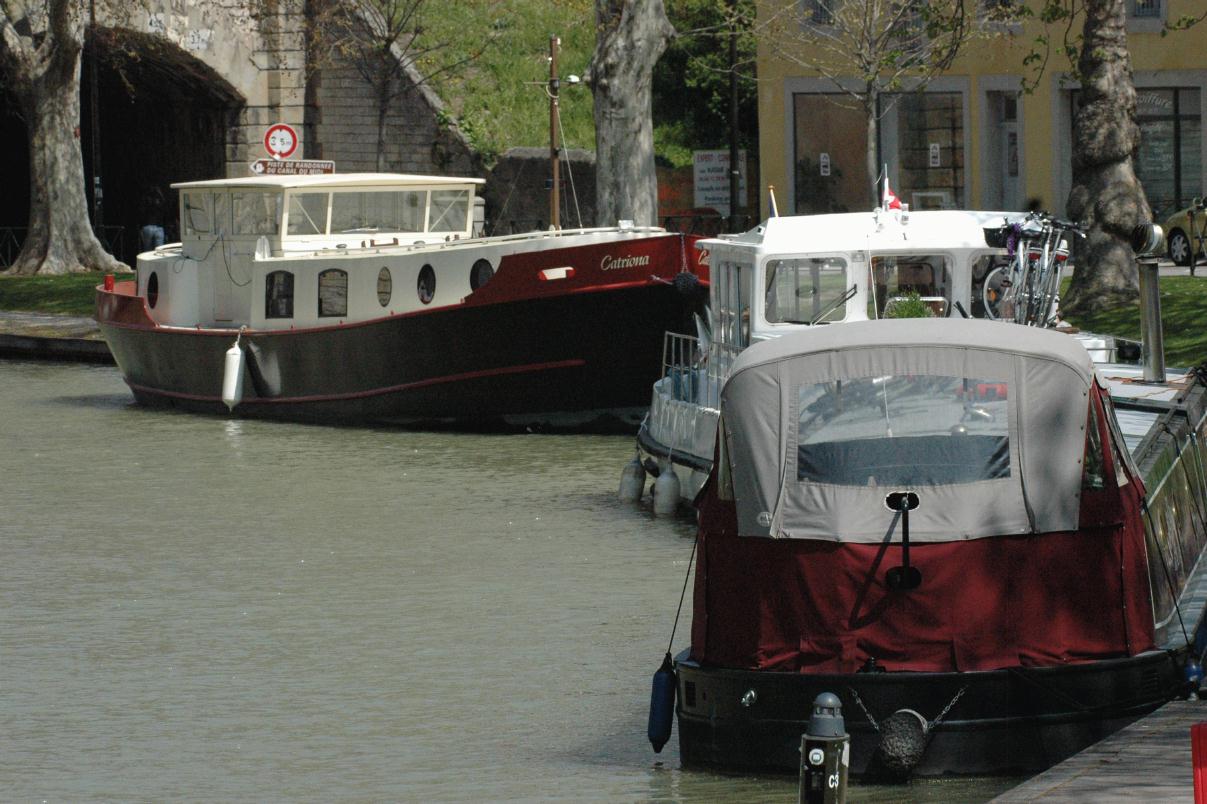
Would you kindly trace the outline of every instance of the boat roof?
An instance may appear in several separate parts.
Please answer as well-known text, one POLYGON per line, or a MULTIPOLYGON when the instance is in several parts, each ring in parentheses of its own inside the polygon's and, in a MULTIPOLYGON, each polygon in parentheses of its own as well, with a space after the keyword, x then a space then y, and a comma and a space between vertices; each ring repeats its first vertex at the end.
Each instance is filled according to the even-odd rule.
POLYGON ((1098 378, 1088 352, 1076 338, 1058 331, 976 319, 890 319, 818 327, 751 346, 738 357, 720 396, 725 459, 734 490, 740 535, 876 543, 885 539, 885 492, 906 489, 916 491, 925 502, 911 521, 913 537, 922 542, 1069 531, 1077 528, 1090 393, 1098 378))
POLYGON ((1077 338, 1057 330, 1026 326, 1010 322, 964 319, 905 318, 822 326, 791 333, 752 345, 741 353, 734 363, 730 379, 745 369, 826 352, 902 347, 921 349, 958 346, 964 349, 985 350, 1056 361, 1075 371, 1087 385, 1095 379, 1095 368, 1089 353, 1077 338))
POLYGON ((172 189, 185 189, 260 188, 277 190, 307 188, 359 187, 370 188, 397 186, 459 186, 484 184, 484 180, 479 178, 383 173, 333 173, 333 174, 257 176, 173 183, 172 189))
POLYGON ((929 248, 945 251, 958 248, 987 249, 984 233, 985 227, 997 227, 1009 219, 1021 217, 1021 213, 998 211, 938 210, 907 212, 877 210, 870 212, 841 213, 772 217, 746 232, 733 236, 699 241, 698 246, 712 250, 734 245, 757 248, 770 253, 809 253, 842 252, 865 249, 880 251, 906 250, 914 252, 929 248))

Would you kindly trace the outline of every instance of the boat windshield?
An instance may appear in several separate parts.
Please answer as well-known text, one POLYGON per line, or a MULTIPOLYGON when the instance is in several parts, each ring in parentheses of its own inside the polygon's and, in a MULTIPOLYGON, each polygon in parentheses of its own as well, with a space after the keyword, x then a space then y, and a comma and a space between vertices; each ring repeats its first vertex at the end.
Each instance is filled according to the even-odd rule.
POLYGON ((817 320, 826 322, 842 320, 846 314, 845 304, 837 304, 848 288, 846 260, 838 257, 821 257, 817 258, 779 259, 769 261, 766 266, 765 319, 769 323, 809 324, 817 320))
POLYGON ((946 376, 891 375, 803 385, 799 390, 797 479, 846 486, 924 485, 931 486, 991 480, 1011 476, 1007 403, 1008 385, 1005 381, 946 376))
POLYGON ((280 192, 270 191, 268 192, 240 192, 232 194, 233 226, 232 231, 233 235, 275 235, 279 231, 282 212, 282 196, 280 192))
POLYGON ((396 232, 419 233, 424 231, 427 190, 405 190, 401 191, 358 192, 337 192, 333 194, 331 206, 331 233, 363 233, 396 232))
POLYGON ((910 254, 906 255, 879 255, 873 257, 871 268, 873 296, 869 296, 867 316, 871 319, 884 318, 887 310, 891 313, 893 303, 915 294, 929 304, 937 317, 944 317, 951 302, 951 260, 940 255, 910 254))
POLYGON ((434 232, 464 232, 467 227, 469 202, 469 190, 459 190, 434 190, 431 194, 431 209, 428 230, 434 232))

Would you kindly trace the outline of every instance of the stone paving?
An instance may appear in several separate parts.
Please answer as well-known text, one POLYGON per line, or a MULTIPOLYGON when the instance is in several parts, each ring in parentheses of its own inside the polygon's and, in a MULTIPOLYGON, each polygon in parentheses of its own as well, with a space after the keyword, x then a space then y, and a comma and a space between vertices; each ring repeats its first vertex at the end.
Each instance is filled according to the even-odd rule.
POLYGON ((992 800, 999 803, 1036 801, 1051 804, 1070 802, 1194 802, 1190 731, 1191 725, 1207 721, 1207 703, 1200 701, 1173 701, 1115 734, 992 800))

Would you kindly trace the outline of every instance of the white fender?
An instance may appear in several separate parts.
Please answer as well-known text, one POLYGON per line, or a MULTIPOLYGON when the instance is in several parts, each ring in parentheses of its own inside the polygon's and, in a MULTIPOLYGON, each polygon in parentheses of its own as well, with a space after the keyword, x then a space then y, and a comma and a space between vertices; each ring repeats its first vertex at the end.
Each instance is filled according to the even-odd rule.
POLYGON ((226 351, 222 392, 222 399, 230 411, 242 400, 243 388, 244 363, 245 358, 237 337, 235 344, 226 351))

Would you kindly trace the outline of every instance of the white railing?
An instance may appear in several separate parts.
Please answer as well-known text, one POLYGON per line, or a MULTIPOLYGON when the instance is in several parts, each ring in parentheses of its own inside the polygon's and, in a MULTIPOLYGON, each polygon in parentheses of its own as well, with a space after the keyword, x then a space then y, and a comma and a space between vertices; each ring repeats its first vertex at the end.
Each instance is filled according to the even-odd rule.
POLYGON ((663 362, 663 377, 669 379, 669 388, 672 399, 718 409, 720 390, 741 348, 715 342, 709 343, 707 355, 702 351, 698 337, 676 333, 667 332, 664 339, 663 362))

